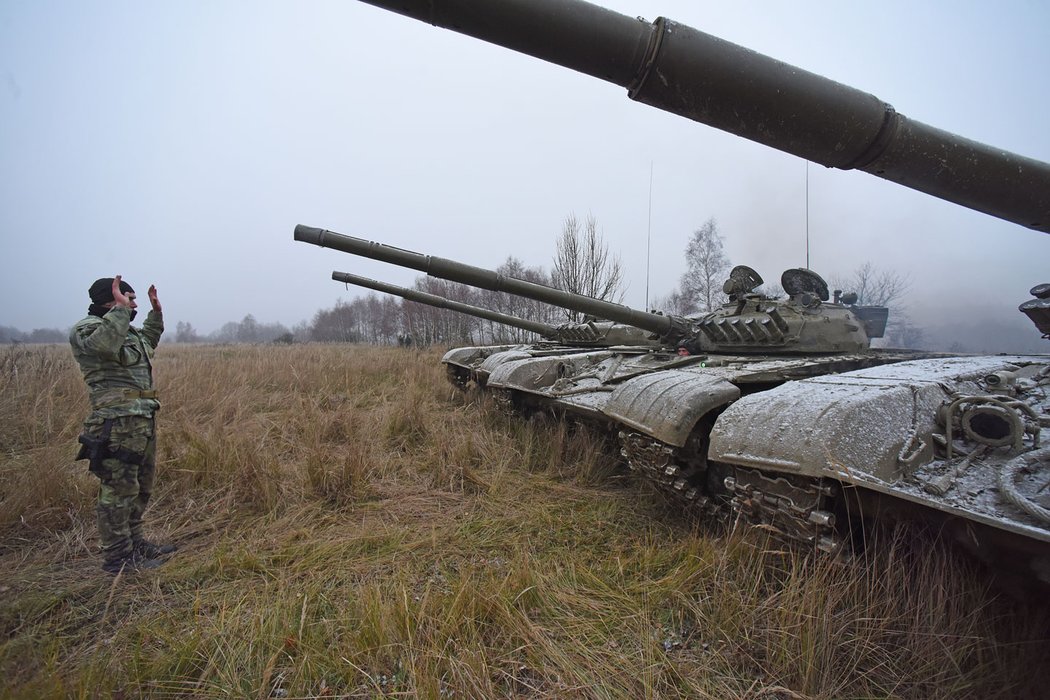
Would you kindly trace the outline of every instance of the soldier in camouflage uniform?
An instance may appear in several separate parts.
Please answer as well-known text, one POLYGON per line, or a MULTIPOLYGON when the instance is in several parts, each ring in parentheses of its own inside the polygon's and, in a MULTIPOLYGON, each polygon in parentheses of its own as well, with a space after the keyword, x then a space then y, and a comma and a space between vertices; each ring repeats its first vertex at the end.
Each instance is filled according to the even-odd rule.
POLYGON ((135 291, 119 277, 98 279, 88 290, 92 301, 88 316, 75 325, 70 334, 72 350, 87 383, 92 411, 85 422, 78 459, 89 459, 89 468, 101 481, 97 505, 97 521, 104 559, 103 570, 115 574, 124 569, 148 569, 162 564, 161 556, 175 551, 173 544, 157 545, 144 538, 143 515, 153 489, 156 451, 155 414, 160 405, 153 385, 152 358, 163 331, 162 309, 154 286, 149 286, 148 295, 152 308, 141 330, 131 326, 137 306, 135 291))

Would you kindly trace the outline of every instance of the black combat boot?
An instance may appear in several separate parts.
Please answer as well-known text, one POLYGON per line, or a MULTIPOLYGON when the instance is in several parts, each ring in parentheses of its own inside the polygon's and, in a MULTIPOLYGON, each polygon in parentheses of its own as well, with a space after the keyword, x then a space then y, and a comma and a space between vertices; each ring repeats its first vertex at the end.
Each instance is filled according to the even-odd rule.
POLYGON ((134 551, 130 554, 119 558, 106 560, 102 566, 104 572, 115 575, 123 571, 126 573, 156 568, 165 562, 160 559, 146 557, 134 551))
POLYGON ((174 553, 177 549, 176 545, 167 543, 163 544, 157 544, 145 539, 133 542, 133 550, 135 554, 145 558, 151 559, 174 553))

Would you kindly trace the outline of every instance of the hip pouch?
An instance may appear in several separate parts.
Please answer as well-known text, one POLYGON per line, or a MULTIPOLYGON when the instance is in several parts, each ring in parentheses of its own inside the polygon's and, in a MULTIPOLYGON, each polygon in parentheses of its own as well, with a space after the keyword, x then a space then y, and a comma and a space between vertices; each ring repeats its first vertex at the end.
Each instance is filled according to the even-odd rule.
POLYGON ((78 441, 81 446, 74 460, 89 460, 88 470, 97 476, 101 476, 103 472, 103 459, 114 458, 126 463, 137 464, 141 465, 145 456, 123 448, 113 449, 110 444, 110 438, 114 419, 105 419, 98 437, 85 432, 78 436, 78 441))

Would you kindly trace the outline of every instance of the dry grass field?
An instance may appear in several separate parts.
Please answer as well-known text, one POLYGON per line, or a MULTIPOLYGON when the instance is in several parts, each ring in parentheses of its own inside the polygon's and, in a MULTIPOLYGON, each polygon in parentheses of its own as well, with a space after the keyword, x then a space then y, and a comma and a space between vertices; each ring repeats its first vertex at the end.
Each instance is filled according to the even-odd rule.
POLYGON ((683 518, 610 459, 598 437, 554 422, 511 420, 480 399, 454 394, 445 381, 438 353, 350 346, 163 346, 155 369, 162 398, 157 491, 147 522, 154 539, 176 541, 181 549, 161 569, 113 578, 100 571, 92 505, 98 482, 72 457, 87 397, 67 347, 0 348, 0 695, 7 697, 378 698, 994 698, 1039 697, 1050 684, 1050 608, 1045 599, 1022 602, 998 592, 984 571, 915 532, 891 533, 846 565, 786 550, 755 535, 702 527, 683 518))

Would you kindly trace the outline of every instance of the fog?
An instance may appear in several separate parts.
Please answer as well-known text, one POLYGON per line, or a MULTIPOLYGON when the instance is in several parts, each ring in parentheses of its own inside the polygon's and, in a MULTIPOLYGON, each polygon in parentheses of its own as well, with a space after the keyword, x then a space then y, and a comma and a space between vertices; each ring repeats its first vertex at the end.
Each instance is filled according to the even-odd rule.
MULTIPOLYGON (((683 254, 689 234, 710 217, 717 219, 731 262, 750 265, 774 283, 784 268, 803 266, 808 265, 828 278, 847 275, 866 261, 905 274, 913 282, 905 308, 913 320, 932 329, 1004 323, 1021 333, 1016 350, 1046 349, 1034 327, 1016 311, 1032 284, 1050 281, 1050 236, 971 211, 860 172, 831 170, 635 102, 617 86, 350 0, 301 2, 9 2, 0 4, 0 228, 5 272, 0 283, 6 301, 0 327, 68 327, 85 313, 88 287, 95 278, 121 273, 139 292, 156 283, 171 327, 186 320, 205 333, 246 315, 290 326, 360 291, 330 281, 334 269, 410 286, 417 273, 292 241, 292 229, 299 222, 493 269, 512 255, 528 265, 551 266, 554 241, 567 214, 596 217, 611 251, 621 257, 630 284, 624 303, 638 307, 671 291, 685 267, 683 254)), ((803 2, 716 3, 604 0, 598 4, 652 21, 659 14, 871 93, 917 120, 1039 160, 1050 161, 1050 135, 1047 131, 1050 5, 1028 2, 934 4, 803 2)))

